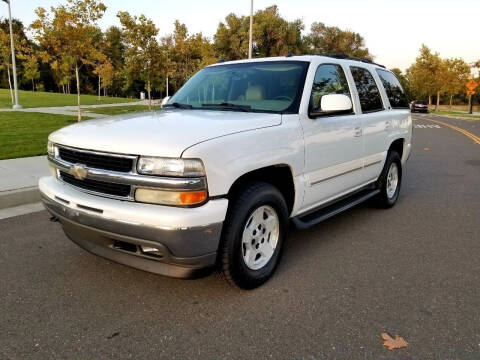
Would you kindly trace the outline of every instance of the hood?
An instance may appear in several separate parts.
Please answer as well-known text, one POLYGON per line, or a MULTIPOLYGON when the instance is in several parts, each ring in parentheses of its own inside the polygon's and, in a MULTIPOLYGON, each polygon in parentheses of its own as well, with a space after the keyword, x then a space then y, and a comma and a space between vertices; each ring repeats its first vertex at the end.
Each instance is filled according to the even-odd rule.
POLYGON ((154 112, 147 112, 136 114, 128 114, 101 119, 86 121, 63 128, 51 134, 48 139, 55 143, 85 149, 125 154, 172 157, 179 157, 185 149, 200 142, 234 133, 272 126, 281 125, 281 114, 224 111, 168 109, 154 112))

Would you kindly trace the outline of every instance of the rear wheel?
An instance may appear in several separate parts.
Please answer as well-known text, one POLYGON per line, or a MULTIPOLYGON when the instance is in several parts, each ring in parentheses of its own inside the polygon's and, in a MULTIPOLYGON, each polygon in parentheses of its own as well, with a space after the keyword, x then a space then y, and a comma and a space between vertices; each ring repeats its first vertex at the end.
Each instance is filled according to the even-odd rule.
POLYGON ((267 183, 256 182, 245 187, 232 201, 225 222, 221 248, 220 252, 223 272, 227 280, 243 289, 252 289, 261 285, 272 275, 280 259, 282 248, 288 225, 288 211, 284 198, 277 188, 267 183))
POLYGON ((385 164, 381 174, 377 182, 377 187, 381 192, 376 196, 375 201, 377 205, 382 208, 389 208, 395 205, 398 198, 401 186, 402 172, 402 166, 400 158, 396 151, 389 151, 385 164))

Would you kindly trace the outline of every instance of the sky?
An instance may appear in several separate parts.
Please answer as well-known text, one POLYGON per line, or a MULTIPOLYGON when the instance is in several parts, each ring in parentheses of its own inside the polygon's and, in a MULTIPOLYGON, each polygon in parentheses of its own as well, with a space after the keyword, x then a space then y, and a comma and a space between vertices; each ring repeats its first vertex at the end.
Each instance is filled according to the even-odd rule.
MULTIPOLYGON (((274 4, 278 5, 281 15, 288 20, 302 19, 307 31, 313 22, 321 22, 360 33, 365 39, 366 45, 375 57, 375 61, 390 68, 397 67, 404 70, 414 62, 421 44, 424 43, 445 58, 459 57, 470 63, 480 59, 480 34, 478 24, 480 9, 480 0, 318 0, 254 0, 254 9, 261 9, 274 4)), ((120 25, 116 15, 120 11, 128 11, 134 15, 144 14, 153 20, 159 28, 162 35, 169 33, 173 30, 173 23, 176 18, 186 24, 190 33, 202 32, 206 36, 212 38, 220 22, 231 12, 241 15, 249 15, 251 0, 102 0, 108 9, 99 24, 104 29, 111 25, 120 25)), ((61 0, 12 0, 12 16, 21 19, 27 26, 35 19, 34 9, 40 6, 47 8, 66 2, 61 0)), ((0 3, 0 16, 8 16, 6 4, 0 3)))

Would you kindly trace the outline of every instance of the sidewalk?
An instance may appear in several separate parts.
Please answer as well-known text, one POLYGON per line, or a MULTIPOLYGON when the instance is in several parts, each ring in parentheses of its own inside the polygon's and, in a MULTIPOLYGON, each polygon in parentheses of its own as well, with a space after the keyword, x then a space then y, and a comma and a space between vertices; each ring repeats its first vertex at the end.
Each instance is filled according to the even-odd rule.
MULTIPOLYGON (((34 157, 4 160, 0 160, 0 211, 4 212, 3 210, 40 202, 40 194, 38 190, 38 181, 40 177, 48 176, 49 172, 47 163, 46 156, 39 156, 34 157)), ((2 217, 0 213, 0 218, 2 217)))
MULTIPOLYGON (((45 107, 27 108, 19 109, 1 108, 0 111, 8 112, 13 111, 30 112, 34 112, 54 114, 68 115, 77 116, 77 106, 60 106, 58 107, 45 107)), ((142 100, 138 101, 124 103, 103 104, 93 105, 81 105, 82 115, 93 118, 98 118, 107 117, 108 115, 94 113, 94 109, 99 108, 108 107, 112 107, 140 105, 148 105, 148 100, 142 100)), ((157 99, 158 100, 152 100, 152 106, 159 103, 162 101, 157 99)))

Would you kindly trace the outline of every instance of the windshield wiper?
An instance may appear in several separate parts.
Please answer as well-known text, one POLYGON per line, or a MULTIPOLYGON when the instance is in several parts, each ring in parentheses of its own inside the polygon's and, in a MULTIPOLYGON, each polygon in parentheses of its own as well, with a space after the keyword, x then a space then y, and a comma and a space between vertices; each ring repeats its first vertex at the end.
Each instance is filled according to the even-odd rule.
POLYGON ((215 103, 202 104, 202 107, 214 107, 228 109, 237 110, 247 112, 251 110, 251 106, 247 105, 241 105, 225 102, 220 103, 214 104, 215 103))
POLYGON ((187 104, 183 104, 176 102, 173 103, 164 105, 163 107, 173 107, 183 109, 191 109, 194 107, 191 105, 187 104))

